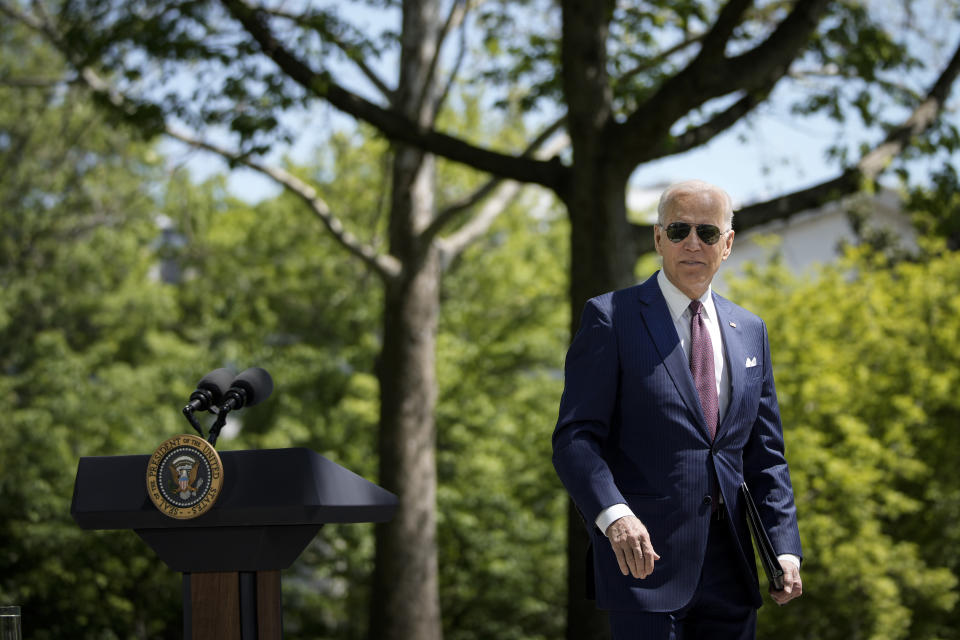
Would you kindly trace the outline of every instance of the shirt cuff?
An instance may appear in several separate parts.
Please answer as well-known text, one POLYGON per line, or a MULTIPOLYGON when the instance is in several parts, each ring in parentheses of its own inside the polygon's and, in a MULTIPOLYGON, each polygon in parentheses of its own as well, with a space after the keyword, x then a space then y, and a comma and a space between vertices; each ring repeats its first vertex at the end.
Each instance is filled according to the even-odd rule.
POLYGON ((632 511, 626 504, 618 503, 607 508, 600 512, 595 521, 596 526, 606 535, 607 528, 614 522, 622 517, 634 515, 632 511))
POLYGON ((782 561, 785 560, 794 564, 799 571, 801 564, 800 558, 794 555, 790 554, 782 554, 778 556, 778 560, 782 561))

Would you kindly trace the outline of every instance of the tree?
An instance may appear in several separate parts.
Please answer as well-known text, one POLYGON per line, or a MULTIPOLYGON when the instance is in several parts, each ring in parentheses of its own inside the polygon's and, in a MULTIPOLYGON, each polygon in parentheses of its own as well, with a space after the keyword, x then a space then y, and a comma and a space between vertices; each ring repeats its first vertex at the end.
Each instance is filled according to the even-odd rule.
POLYGON ((960 334, 954 289, 960 280, 960 255, 943 251, 939 240, 935 251, 920 259, 891 264, 869 248, 850 250, 844 260, 804 281, 789 275, 781 264, 755 270, 732 284, 733 294, 764 317, 768 326, 791 468, 802 522, 807 589, 800 607, 761 608, 760 632, 798 638, 955 638, 958 559, 953 542, 960 531, 957 509, 958 483, 950 468, 957 459, 955 428, 960 410, 956 391, 958 340, 960 334))
MULTIPOLYGON (((444 635, 451 638, 552 638, 562 625, 562 540, 558 535, 564 506, 553 485, 548 453, 550 424, 542 417, 551 412, 559 391, 558 369, 566 326, 563 300, 565 269, 553 248, 562 241, 566 228, 551 203, 537 203, 535 215, 523 211, 530 201, 522 197, 481 242, 449 266, 440 295, 445 310, 438 328, 438 564, 444 635)), ((274 373, 277 389, 270 401, 253 408, 237 434, 221 437, 219 447, 309 446, 362 475, 374 476, 378 417, 377 384, 372 372, 379 348, 381 301, 376 277, 345 253, 328 233, 305 233, 299 199, 288 193, 254 207, 214 197, 178 176, 163 203, 183 237, 171 245, 168 256, 188 278, 177 286, 182 316, 191 319, 189 337, 211 362, 256 362, 274 373)), ((366 580, 373 563, 372 526, 326 526, 298 563, 284 575, 285 629, 303 637, 357 638, 366 636, 365 612, 371 596, 366 580)), ((376 204, 390 178, 383 170, 384 141, 373 136, 337 134, 324 145, 315 165, 293 169, 317 182, 329 205, 357 227, 382 229, 376 204)), ((440 162, 437 181, 456 193, 477 178, 472 172, 440 162)))
POLYGON ((172 429, 176 417, 159 407, 178 402, 166 380, 190 375, 184 342, 170 337, 172 301, 149 275, 154 264, 146 246, 155 239, 155 204, 144 181, 162 176, 157 155, 127 132, 106 127, 99 112, 86 103, 72 104, 76 92, 41 80, 57 67, 57 55, 22 28, 0 29, 1 78, 0 95, 0 228, 0 395, 3 399, 0 458, 0 599, 23 606, 24 630, 31 638, 117 638, 124 628, 130 637, 153 638, 180 627, 177 577, 157 568, 152 552, 128 532, 82 532, 70 518, 70 500, 79 456, 113 453, 141 453, 143 444, 172 429), (11 79, 27 77, 37 82, 12 86, 11 79))
POLYGON ((440 571, 444 634, 449 640, 524 639, 550 640, 562 636, 565 589, 563 584, 565 499, 556 489, 550 453, 551 416, 561 391, 562 350, 566 340, 566 266, 557 251, 568 231, 559 206, 524 214, 520 202, 500 217, 485 240, 468 251, 460 265, 444 280, 445 300, 438 341, 438 375, 441 399, 437 410, 440 535, 440 571))
MULTIPOLYGON (((565 268, 554 250, 566 233, 555 205, 522 197, 497 219, 490 233, 449 266, 440 295, 444 310, 438 329, 438 564, 444 635, 451 638, 552 638, 561 630, 562 586, 555 578, 562 569, 562 539, 557 535, 564 506, 554 488, 549 460, 549 415, 560 392, 557 376, 566 326, 564 307, 565 268)), ((305 233, 298 199, 289 193, 253 208, 196 199, 196 189, 177 182, 164 207, 185 237, 171 256, 192 279, 180 286, 184 317, 191 318, 192 340, 208 345, 213 363, 245 355, 276 373, 277 390, 270 402, 258 405, 235 439, 221 437, 220 446, 309 446, 364 475, 374 475, 378 406, 373 368, 380 333, 376 277, 343 251, 329 234, 305 233), (355 295, 370 288, 372 295, 355 295)), ((370 527, 325 527, 297 565, 284 575, 285 627, 294 634, 313 637, 363 638, 364 610, 371 596, 365 582, 373 556, 370 527)), ((383 169, 384 140, 360 134, 335 134, 319 151, 315 166, 295 168, 296 173, 314 180, 328 204, 355 227, 383 229, 377 204, 390 178, 383 169)), ((456 194, 478 178, 472 172, 440 161, 437 182, 456 194)), ((469 121, 479 112, 472 102, 461 117, 469 121)))
MULTIPOLYGON (((65 31, 36 4, 31 16, 8 4, 3 10, 48 37, 59 46, 97 97, 127 119, 139 122, 147 133, 163 130, 174 137, 264 173, 300 197, 309 210, 318 216, 336 238, 382 280, 384 291, 382 351, 377 363, 380 391, 379 482, 400 497, 395 518, 378 527, 371 616, 371 636, 379 638, 435 638, 441 636, 436 549, 436 483, 434 410, 437 392, 434 369, 436 327, 439 313, 439 280, 444 267, 485 231, 504 204, 517 193, 517 185, 490 183, 474 195, 439 210, 434 201, 434 160, 420 149, 401 145, 393 149, 386 252, 349 233, 313 188, 291 173, 248 158, 249 149, 235 151, 174 130, 160 110, 138 104, 105 83, 77 47, 81 32, 65 31), (495 191, 483 211, 447 239, 438 236, 476 202, 495 191)), ((419 128, 433 127, 449 89, 440 72, 439 55, 444 35, 463 19, 464 7, 455 3, 445 22, 440 22, 440 2, 427 0, 402 5, 398 83, 392 90, 365 64, 359 66, 396 112, 419 128)), ((277 120, 270 114, 230 116, 244 143, 252 142, 260 126, 277 120)), ((167 6, 148 7, 145 28, 170 26, 167 6)), ((277 9, 275 16, 294 25, 315 23, 316 16, 289 14, 277 9)), ((128 30, 138 18, 120 13, 108 29, 128 30)), ((240 4, 233 7, 253 29, 262 19, 240 4)), ((210 10, 202 6, 182 7, 204 26, 210 10)), ((85 7, 65 5, 60 15, 65 18, 87 8, 96 14, 106 5, 85 7)), ((227 80, 224 88, 236 97, 246 81, 227 80)), ((279 96, 280 102, 290 106, 289 96, 279 96)), ((99 45, 110 47, 108 35, 99 45)))
MULTIPOLYGON (((35 492, 7 495, 10 535, 3 539, 13 563, 6 592, 26 606, 28 630, 39 637, 66 637, 112 629, 117 635, 174 636, 179 623, 176 581, 129 532, 102 536, 81 532, 69 520, 67 503, 77 456, 143 452, 143 442, 157 441, 184 427, 175 410, 206 363, 259 364, 278 372, 278 396, 243 415, 240 437, 223 436, 220 446, 310 446, 369 476, 375 474, 369 453, 374 443, 369 374, 376 350, 378 296, 350 295, 377 280, 361 264, 338 255, 336 242, 302 232, 298 197, 287 196, 254 209, 228 200, 218 182, 193 187, 180 171, 168 182, 153 151, 153 166, 144 165, 120 128, 105 151, 92 152, 100 144, 97 112, 83 109, 57 110, 64 86, 52 71, 42 93, 22 93, 38 73, 33 66, 10 70, 7 104, 16 109, 3 128, 12 152, 4 159, 20 173, 8 173, 7 301, 9 358, 28 370, 6 379, 18 399, 6 436, 19 462, 43 456, 30 436, 91 398, 124 398, 126 408, 148 418, 135 433, 103 422, 103 403, 93 402, 71 416, 72 439, 82 442, 34 469, 46 473, 51 495, 43 499, 35 492), (24 290, 55 309, 57 331, 85 335, 95 353, 71 359, 59 353, 56 364, 73 363, 64 371, 38 373, 27 348, 41 329, 29 321, 32 306, 21 301, 24 290), (68 539, 100 584, 71 597, 59 586, 84 580, 44 559, 68 539), (117 604, 124 616, 106 612, 92 623, 93 597, 117 604), (29 516, 43 520, 43 527, 23 526, 21 512, 31 503, 48 505, 29 516), (72 401, 49 420, 43 413, 68 394, 72 401), (157 581, 149 607, 135 584, 150 584, 157 581), (98 315, 96 334, 69 328, 88 324, 90 312, 98 315), (111 548, 126 553, 133 572, 110 555, 111 548), (35 209, 40 201, 64 197, 55 209, 35 209), (113 168, 130 168, 126 183, 107 173, 113 168), (63 389, 89 377, 90 382, 66 394, 63 389), (86 212, 111 193, 117 200, 86 212), (32 252, 45 273, 21 256, 32 252), (156 380, 158 375, 183 381, 175 386, 156 380), (158 230, 152 217, 160 211, 165 221, 158 230), (134 391, 126 388, 130 380, 142 381, 134 391), (139 309, 127 299, 137 291, 139 309), (41 380, 41 392, 26 393, 41 380)), ((518 299, 502 286, 513 267, 501 258, 485 270, 465 272, 463 260, 455 260, 463 289, 482 285, 486 299, 504 298, 493 321, 476 332, 489 341, 512 339, 516 344, 490 365, 482 353, 469 349, 474 382, 454 382, 452 407, 471 401, 488 408, 467 421, 445 411, 459 449, 468 424, 472 436, 484 430, 494 391, 502 400, 519 389, 529 416, 537 402, 551 402, 554 393, 538 395, 508 381, 511 368, 522 367, 526 382, 552 389, 557 381, 534 368, 519 335, 507 337, 504 327, 543 326, 542 303, 557 317, 557 301, 541 293, 542 305, 518 299), (525 321, 513 322, 510 308, 522 310, 525 321)), ((326 529, 288 582, 288 629, 321 636, 358 637, 363 608, 370 601, 360 579, 369 571, 370 542, 363 528, 326 529), (347 583, 346 597, 332 596, 347 583)), ((446 544, 447 582, 478 587, 455 568, 468 564, 481 573, 491 568, 460 556, 467 547, 502 556, 501 569, 486 582, 493 605, 477 607, 484 594, 447 598, 455 615, 450 634, 483 633, 473 622, 460 623, 465 614, 498 621, 505 633, 516 633, 516 618, 504 615, 507 607, 524 611, 542 633, 558 616, 539 599, 514 600, 491 585, 506 578, 533 586, 550 574, 550 557, 522 572, 512 570, 515 545, 544 537, 557 518, 529 522, 519 502, 512 513, 522 528, 495 547, 463 526, 452 526, 448 539, 469 540, 469 544, 446 544)), ((331 139, 336 161, 297 173, 314 176, 335 207, 357 226, 383 230, 381 194, 388 183, 377 158, 385 152, 384 142, 366 142, 357 151, 350 136, 331 139)), ((473 491, 501 468, 457 472, 448 454, 445 475, 450 482, 466 477, 444 500, 448 513, 476 513, 473 491)), ((527 479, 517 487, 497 485, 488 492, 500 505, 515 491, 551 493, 549 487, 530 487, 543 473, 532 473, 518 446, 503 457, 527 479)), ((534 264, 553 265, 554 256, 546 244, 524 249, 529 263, 519 265, 533 287, 540 271, 534 264)), ((533 434, 505 420, 509 413, 499 404, 500 441, 530 440, 533 434)), ((443 185, 476 182, 476 177, 441 166, 443 185)), ((510 234, 510 246, 530 245, 531 233, 517 220, 510 234)), ((20 31, 10 48, 39 53, 38 43, 20 31)), ((18 485, 27 481, 12 457, 5 461, 8 483, 18 485)), ((556 349, 541 338, 539 356, 555 368, 556 349)), ((458 335, 473 330, 462 320, 470 315, 461 304, 458 335)), ((482 297, 477 296, 472 313, 489 311, 482 297)), ((515 523, 500 520, 496 528, 506 534, 515 523)), ((35 67, 54 68, 48 57, 35 67)))
MULTIPOLYGON (((835 149, 839 167, 835 179, 744 208, 737 217, 739 230, 803 210, 857 190, 874 179, 911 145, 955 147, 956 133, 939 118, 960 66, 957 54, 934 70, 924 68, 925 51, 915 49, 912 30, 896 31, 889 25, 918 24, 953 8, 933 1, 916 11, 912 2, 899 21, 859 0, 803 0, 755 4, 749 1, 625 4, 579 0, 563 0, 558 16, 552 3, 492 3, 483 16, 491 25, 489 68, 502 67, 507 96, 527 105, 550 99, 558 108, 573 146, 570 163, 532 158, 523 144, 497 150, 439 128, 430 118, 420 119, 370 71, 382 44, 409 62, 416 43, 440 51, 436 28, 439 5, 402 2, 403 16, 421 15, 425 22, 402 22, 399 39, 391 34, 379 42, 340 17, 335 7, 308 8, 296 15, 242 0, 173 3, 139 7, 105 1, 56 3, 46 15, 35 2, 30 13, 7 1, 0 10, 47 33, 103 99, 119 106, 148 131, 163 131, 162 113, 194 125, 210 123, 228 126, 238 138, 236 161, 250 163, 283 133, 279 112, 319 100, 373 126, 400 145, 417 148, 508 179, 538 184, 553 190, 566 205, 570 219, 571 329, 587 297, 632 283, 637 253, 650 249, 650 228, 635 229, 627 215, 624 191, 636 167, 701 146, 733 128, 788 85, 800 94, 798 113, 825 113, 841 119, 854 112, 875 135, 860 149, 835 149), (328 53, 334 51, 354 62, 381 94, 378 98, 344 84, 328 53), (183 99, 162 80, 187 66, 219 80, 198 86, 183 99), (108 74, 129 97, 119 101, 95 74, 108 74), (802 84, 813 75, 821 81, 802 84)), ((577 596, 581 588, 582 527, 571 510, 569 531, 570 601, 568 638, 591 638, 601 627, 591 605, 577 596)), ((409 69, 399 76, 398 89, 430 96, 427 85, 407 81, 409 69)), ((391 257, 404 257, 405 244, 393 243, 391 257)), ((459 16, 467 5, 454 1, 449 16, 459 16)))
MULTIPOLYGON (((228 196, 221 176, 202 185, 193 185, 187 170, 179 170, 164 190, 163 209, 170 218, 170 240, 160 253, 181 277, 170 284, 177 303, 177 316, 185 319, 179 332, 195 346, 194 359, 210 367, 227 365, 239 370, 253 364, 265 367, 273 376, 276 390, 268 400, 236 415, 217 443, 219 449, 308 447, 362 476, 375 477, 376 381, 371 372, 378 347, 376 340, 380 300, 375 278, 359 263, 344 253, 338 243, 324 233, 310 233, 297 199, 284 193, 254 207, 228 196), (372 288, 371 295, 357 296, 357 289, 372 288)), ((285 631, 297 637, 361 639, 369 596, 367 581, 372 561, 372 525, 326 525, 293 566, 283 574, 285 631)), ((332 141, 335 161, 318 165, 316 170, 336 177, 341 193, 350 193, 360 215, 366 197, 376 201, 378 192, 363 188, 357 159, 343 152, 344 141, 332 141)), ((343 198, 335 193, 332 203, 339 205, 343 198)))

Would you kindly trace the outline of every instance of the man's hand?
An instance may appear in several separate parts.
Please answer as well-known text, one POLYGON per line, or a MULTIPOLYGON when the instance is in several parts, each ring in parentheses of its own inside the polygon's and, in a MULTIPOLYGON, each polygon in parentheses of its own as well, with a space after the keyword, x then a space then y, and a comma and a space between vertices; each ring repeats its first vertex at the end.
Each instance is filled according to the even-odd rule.
POLYGON ((801 596, 802 592, 802 583, 798 567, 792 561, 781 559, 780 564, 784 572, 783 580, 784 582, 784 587, 781 591, 770 590, 771 598, 780 605, 784 605, 791 600, 801 596))
POLYGON ((610 542, 623 575, 631 575, 635 578, 643 579, 652 573, 655 561, 661 558, 654 550, 647 529, 636 516, 624 516, 611 524, 605 533, 610 542))

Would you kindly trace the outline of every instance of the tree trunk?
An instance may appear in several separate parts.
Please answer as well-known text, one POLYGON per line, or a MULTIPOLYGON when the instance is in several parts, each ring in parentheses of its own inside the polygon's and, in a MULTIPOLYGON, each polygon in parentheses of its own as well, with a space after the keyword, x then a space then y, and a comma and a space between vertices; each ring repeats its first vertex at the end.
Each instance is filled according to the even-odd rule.
MULTIPOLYGON (((385 296, 383 348, 377 370, 380 387, 379 459, 380 483, 399 497, 399 507, 393 520, 376 528, 375 568, 371 598, 370 640, 441 640, 442 630, 439 598, 436 520, 435 408, 437 393, 435 374, 435 351, 440 302, 440 265, 436 247, 422 244, 421 234, 434 217, 435 174, 433 157, 410 146, 395 147, 389 226, 390 251, 402 265, 400 276, 387 281, 385 296)), ((433 126, 438 90, 430 67, 438 45, 440 12, 438 0, 408 0, 403 3, 402 43, 399 81, 393 105, 425 130, 433 126)))
MULTIPOLYGON (((574 171, 575 178, 567 204, 571 222, 571 278, 569 295, 571 312, 571 337, 577 331, 584 303, 591 297, 633 284, 634 249, 626 217, 625 197, 626 179, 607 172, 574 171)), ((605 613, 597 609, 594 602, 584 597, 587 578, 585 560, 589 542, 583 520, 571 501, 569 507, 567 533, 568 590, 566 639, 571 640, 599 640, 610 637, 605 613)))
MULTIPOLYGON (((633 271, 636 257, 631 228, 626 216, 626 191, 629 172, 619 165, 617 158, 607 154, 615 146, 603 143, 603 136, 598 133, 591 134, 586 128, 570 127, 581 131, 571 136, 574 149, 575 167, 565 200, 570 221, 571 264, 569 298, 571 317, 570 332, 571 338, 579 328, 580 316, 586 301, 593 296, 629 286, 635 282, 633 271)), ((596 609, 595 603, 585 597, 586 573, 586 556, 589 542, 583 520, 571 501, 569 505, 567 559, 568 565, 567 640, 602 640, 610 637, 606 613, 596 609)), ((596 514, 585 514, 590 519, 596 514)))
MULTIPOLYGON (((625 194, 630 171, 614 133, 611 92, 606 70, 606 44, 614 3, 609 0, 563 0, 563 33, 562 54, 564 90, 568 104, 567 125, 573 149, 571 180, 563 196, 571 224, 571 268, 570 279, 571 337, 577 331, 584 303, 591 297, 632 284, 635 255, 630 228, 626 216, 625 194)), ((571 502, 569 507, 567 533, 568 591, 566 639, 571 640, 599 640, 610 637, 606 614, 596 608, 595 603, 585 597, 588 538, 583 519, 571 502)), ((589 519, 597 514, 583 514, 589 519)))
POLYGON ((371 601, 370 640, 439 640, 442 636, 439 600, 436 528, 436 484, 434 408, 436 403, 435 342, 439 309, 439 268, 436 252, 432 250, 424 261, 400 281, 388 287, 385 298, 383 350, 378 366, 381 402, 379 442, 380 483, 399 497, 399 507, 393 520, 377 526, 374 580, 371 601))

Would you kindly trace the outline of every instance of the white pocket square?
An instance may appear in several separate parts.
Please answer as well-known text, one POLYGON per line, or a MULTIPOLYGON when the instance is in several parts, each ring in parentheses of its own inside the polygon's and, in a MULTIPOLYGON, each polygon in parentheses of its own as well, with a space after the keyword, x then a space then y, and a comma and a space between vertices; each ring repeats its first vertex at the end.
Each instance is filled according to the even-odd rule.
POLYGON ((756 357, 747 357, 745 363, 745 368, 749 368, 757 366, 757 362, 756 357))

